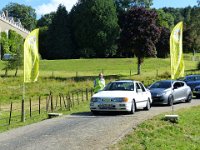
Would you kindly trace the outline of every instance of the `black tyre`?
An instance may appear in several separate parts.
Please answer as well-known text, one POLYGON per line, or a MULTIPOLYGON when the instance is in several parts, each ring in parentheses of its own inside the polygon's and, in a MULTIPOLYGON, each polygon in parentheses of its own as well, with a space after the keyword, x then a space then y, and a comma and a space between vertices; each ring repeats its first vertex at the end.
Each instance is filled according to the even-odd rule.
POLYGON ((169 95, 168 100, 168 106, 172 106, 173 104, 173 102, 174 100, 172 95, 169 95))
POLYGON ((132 103, 130 114, 134 114, 136 110, 136 106, 134 100, 132 103))
POLYGON ((185 102, 190 103, 192 99, 192 93, 189 93, 189 94, 185 102))
POLYGON ((143 109, 145 110, 149 110, 151 107, 150 100, 148 100, 145 108, 143 109))
POLYGON ((100 112, 96 111, 91 110, 92 114, 94 115, 98 115, 99 113, 100 112))

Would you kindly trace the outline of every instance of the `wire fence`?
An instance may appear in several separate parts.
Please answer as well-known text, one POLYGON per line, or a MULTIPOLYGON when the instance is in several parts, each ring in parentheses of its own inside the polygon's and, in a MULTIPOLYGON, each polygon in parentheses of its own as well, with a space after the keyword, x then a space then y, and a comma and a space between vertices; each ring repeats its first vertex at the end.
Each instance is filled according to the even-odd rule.
POLYGON ((93 94, 93 90, 91 87, 90 89, 86 88, 85 90, 81 89, 77 90, 64 94, 65 93, 60 93, 57 95, 53 95, 53 93, 49 92, 48 96, 44 96, 32 97, 28 99, 24 100, 23 101, 22 99, 20 103, 15 102, 15 103, 11 102, 10 104, 6 105, 0 107, 0 131, 2 127, 3 128, 7 127, 8 129, 11 125, 13 126, 20 123, 26 122, 26 120, 34 120, 34 119, 43 115, 47 118, 47 114, 50 112, 69 111, 74 107, 84 102, 89 101, 89 100, 93 94))

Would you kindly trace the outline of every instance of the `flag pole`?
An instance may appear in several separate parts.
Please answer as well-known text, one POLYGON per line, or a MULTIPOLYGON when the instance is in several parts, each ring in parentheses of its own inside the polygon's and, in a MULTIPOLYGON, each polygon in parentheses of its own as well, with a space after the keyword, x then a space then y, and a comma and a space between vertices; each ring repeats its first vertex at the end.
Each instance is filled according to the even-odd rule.
POLYGON ((24 105, 25 97, 25 83, 23 83, 23 94, 22 99, 21 112, 21 122, 25 122, 25 109, 24 105))

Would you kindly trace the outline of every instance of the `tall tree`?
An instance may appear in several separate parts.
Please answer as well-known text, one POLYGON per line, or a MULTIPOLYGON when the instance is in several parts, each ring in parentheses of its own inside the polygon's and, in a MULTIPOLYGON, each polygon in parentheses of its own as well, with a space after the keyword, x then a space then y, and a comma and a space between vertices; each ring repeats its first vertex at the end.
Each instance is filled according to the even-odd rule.
POLYGON ((47 26, 48 27, 52 22, 52 20, 53 16, 54 18, 55 12, 50 12, 52 13, 46 14, 42 16, 41 17, 37 22, 37 27, 42 27, 47 26))
POLYGON ((20 19, 20 20, 22 24, 26 29, 31 31, 32 30, 36 27, 36 16, 35 9, 34 9, 30 6, 22 5, 24 4, 13 3, 11 2, 2 9, 4 11, 8 11, 9 15, 10 16, 14 17, 15 21, 16 19, 20 19))
POLYGON ((157 44, 156 43, 157 57, 162 58, 166 58, 169 54, 169 44, 170 34, 170 30, 168 28, 162 27, 161 28, 161 32, 160 37, 157 44))
POLYGON ((59 5, 55 14, 52 20, 52 22, 49 26, 48 32, 47 35, 48 39, 47 40, 48 44, 47 51, 45 58, 50 59, 60 59, 71 58, 72 54, 73 47, 72 46, 71 36, 70 27, 69 16, 65 6, 61 5, 59 5))
POLYGON ((116 38, 118 37, 119 33, 118 18, 117 20, 116 8, 114 3, 113 0, 82 0, 74 7, 73 8, 71 12, 73 36, 75 41, 77 44, 79 50, 82 55, 82 57, 87 57, 89 54, 89 57, 107 57, 115 55, 116 51, 116 38))
POLYGON ((133 8, 127 11, 124 18, 124 22, 120 38, 121 47, 130 51, 133 51, 136 56, 138 59, 138 74, 140 74, 141 70, 141 65, 145 56, 156 56, 156 49, 155 44, 156 44, 158 40, 160 35, 160 31, 159 27, 156 26, 156 20, 157 16, 156 12, 152 10, 148 10, 142 7, 138 7, 140 8, 133 8))

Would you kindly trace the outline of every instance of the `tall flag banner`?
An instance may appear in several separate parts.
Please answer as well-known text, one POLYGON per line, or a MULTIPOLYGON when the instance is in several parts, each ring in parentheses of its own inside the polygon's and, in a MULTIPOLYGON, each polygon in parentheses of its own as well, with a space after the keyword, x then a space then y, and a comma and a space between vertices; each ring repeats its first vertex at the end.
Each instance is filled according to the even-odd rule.
POLYGON ((179 22, 173 29, 170 36, 170 49, 171 65, 171 77, 172 79, 176 79, 184 76, 184 68, 185 70, 183 56, 182 45, 183 29, 183 22, 179 22))
POLYGON ((34 29, 26 38, 24 44, 24 82, 33 82, 37 81, 37 80, 39 73, 39 60, 38 47, 38 43, 39 29, 34 29))

